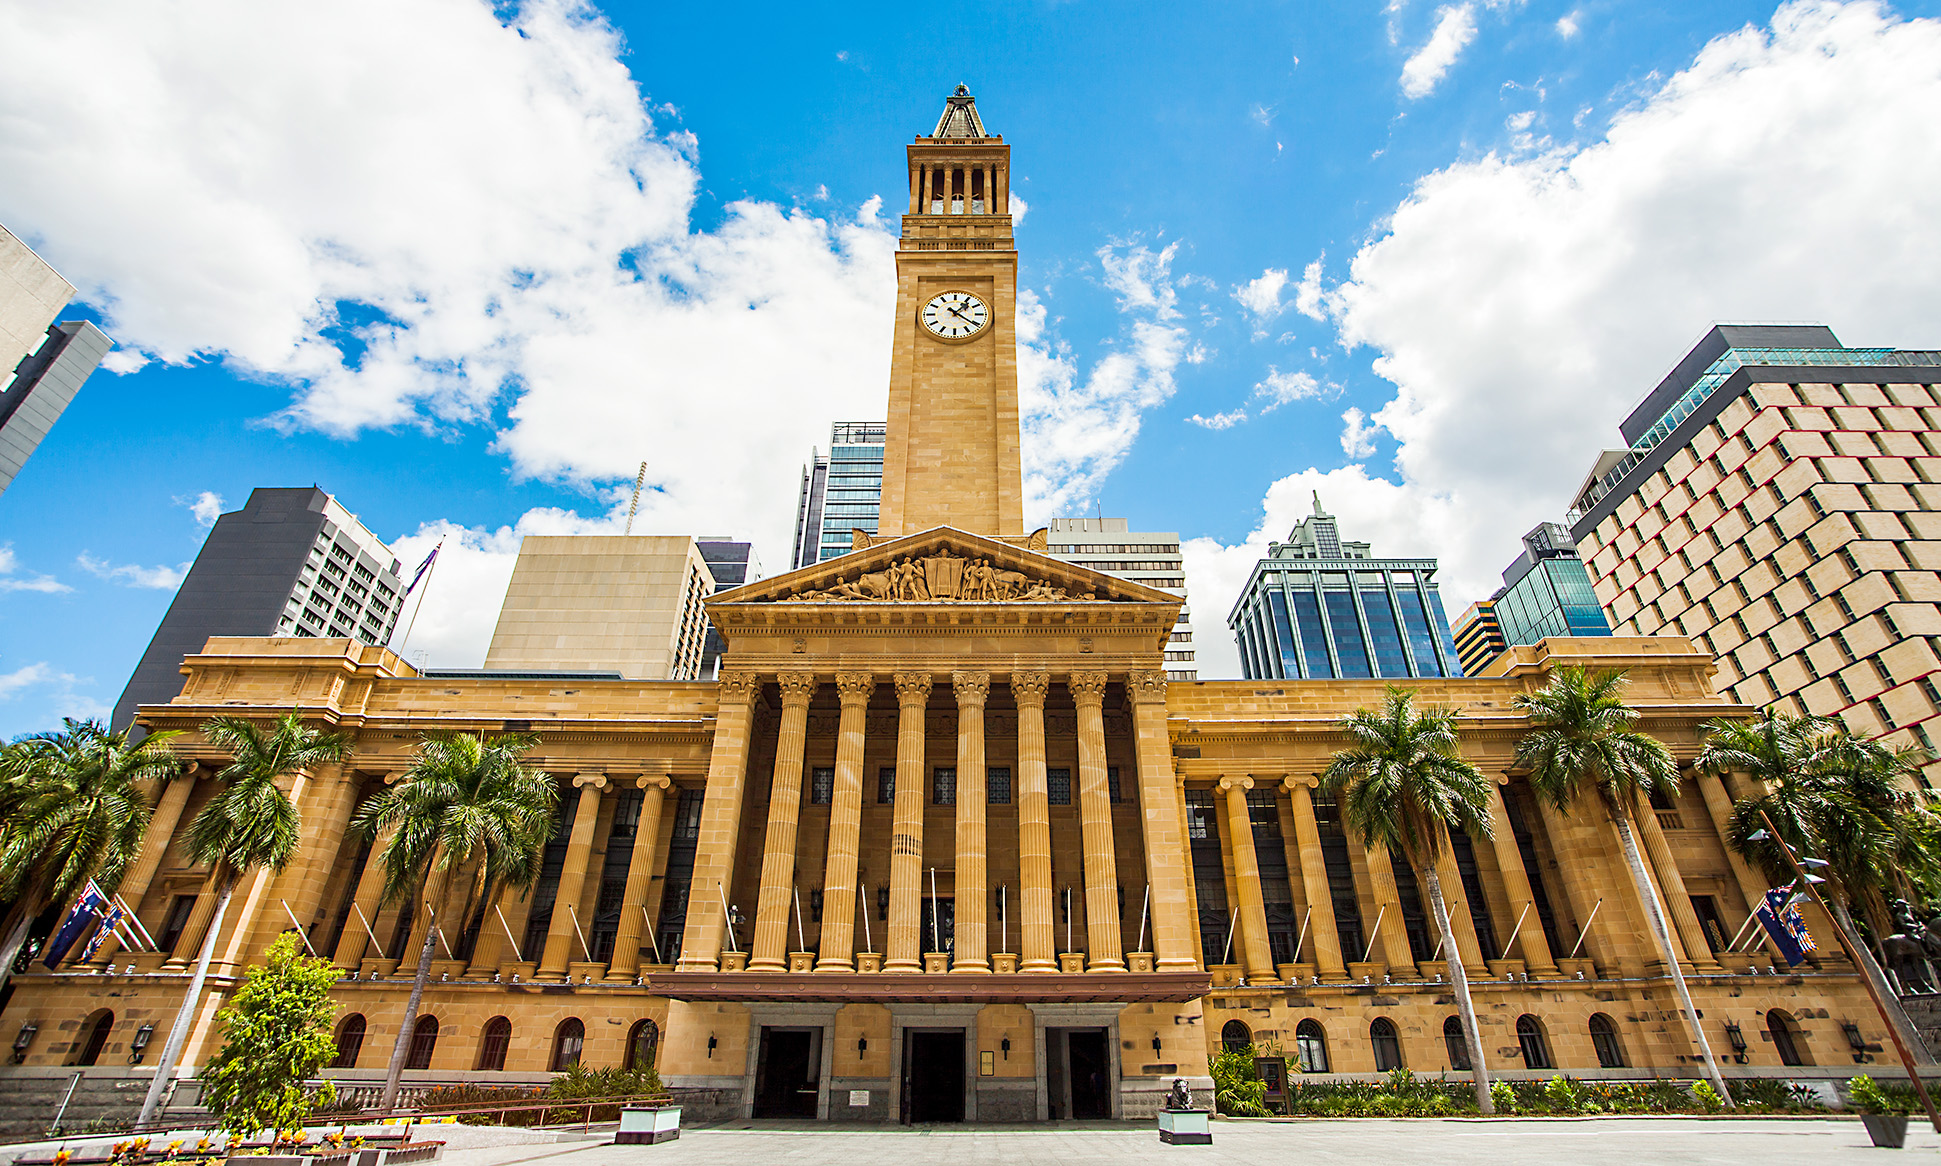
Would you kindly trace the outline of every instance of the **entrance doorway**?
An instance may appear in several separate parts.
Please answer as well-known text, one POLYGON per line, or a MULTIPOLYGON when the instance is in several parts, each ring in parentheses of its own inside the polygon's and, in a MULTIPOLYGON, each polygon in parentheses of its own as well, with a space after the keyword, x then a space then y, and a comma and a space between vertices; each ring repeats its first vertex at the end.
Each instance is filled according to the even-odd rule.
POLYGON ((1047 1116, 1052 1120, 1077 1119, 1107 1119, 1112 1117, 1110 1047, 1109 1031, 1102 1027, 1049 1027, 1045 1030, 1047 1061, 1047 1116))
POLYGON ((905 1122, 913 1123, 960 1122, 964 1120, 964 1078, 965 1036, 963 1030, 924 1030, 906 1029, 904 1035, 904 1058, 902 1095, 905 1122))
POLYGON ((821 1029, 817 1028, 764 1027, 761 1032, 752 1115, 757 1118, 776 1117, 816 1118, 818 1109, 821 1029))

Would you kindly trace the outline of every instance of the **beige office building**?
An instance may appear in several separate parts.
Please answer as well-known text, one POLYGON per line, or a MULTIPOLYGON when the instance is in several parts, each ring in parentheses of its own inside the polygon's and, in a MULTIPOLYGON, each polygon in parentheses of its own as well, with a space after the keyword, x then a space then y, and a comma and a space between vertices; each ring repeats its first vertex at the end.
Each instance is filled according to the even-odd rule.
POLYGON ((4 492, 112 345, 109 338, 88 321, 54 322, 76 289, 20 239, 0 225, 0 492, 4 492))
POLYGON ((1743 704, 1840 717, 1852 731, 1935 750, 1941 699, 1934 674, 1941 663, 1941 448, 1941 352, 1846 348, 1823 326, 1724 326, 1714 327, 1623 424, 1628 449, 1607 451, 1579 491, 1571 518, 1575 538, 1618 636, 1677 634, 1695 639, 1718 659, 1718 684, 1743 704))
POLYGON ((700 678, 709 623, 702 602, 715 590, 713 577, 699 547, 689 536, 528 536, 524 539, 485 661, 488 671, 613 671, 628 679, 689 680, 700 678))

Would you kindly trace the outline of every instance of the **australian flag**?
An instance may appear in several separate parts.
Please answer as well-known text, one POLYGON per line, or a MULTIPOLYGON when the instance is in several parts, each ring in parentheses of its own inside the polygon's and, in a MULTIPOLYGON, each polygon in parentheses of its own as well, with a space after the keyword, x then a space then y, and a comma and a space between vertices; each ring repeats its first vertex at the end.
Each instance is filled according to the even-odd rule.
POLYGON ((117 898, 109 907, 99 926, 86 944, 79 961, 85 963, 91 961, 110 935, 121 925, 125 913, 122 905, 117 898))
POLYGON ((1790 967, 1798 966, 1816 947, 1797 905, 1797 898, 1789 887, 1769 889, 1755 915, 1790 967))
POLYGON ((43 962, 50 970, 57 967, 83 933, 102 916, 108 906, 108 899, 91 880, 85 888, 65 921, 48 943, 43 962))

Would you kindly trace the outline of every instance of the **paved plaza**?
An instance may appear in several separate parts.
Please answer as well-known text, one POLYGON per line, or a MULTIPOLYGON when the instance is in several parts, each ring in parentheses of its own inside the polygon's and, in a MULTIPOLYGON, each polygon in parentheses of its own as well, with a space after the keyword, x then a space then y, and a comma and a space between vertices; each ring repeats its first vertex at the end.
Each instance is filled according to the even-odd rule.
MULTIPOLYGON (((1313 1163, 1474 1163, 1490 1166, 1567 1162, 1571 1166, 1628 1166, 1693 1163, 1774 1166, 1894 1161, 1894 1157, 1872 1147, 1861 1123, 1851 1120, 1764 1120, 1542 1119, 1525 1121, 1323 1120, 1265 1123, 1215 1123, 1212 1146, 1171 1147, 1160 1144, 1153 1129, 1112 1123, 1016 1127, 942 1126, 892 1130, 773 1122, 738 1122, 686 1131, 678 1141, 654 1146, 616 1146, 598 1142, 510 1145, 448 1151, 445 1166, 909 1166, 916 1162, 947 1162, 954 1166, 1066 1166, 1080 1162, 1111 1162, 1128 1166, 1258 1166, 1298 1159, 1306 1166, 1313 1163)), ((1925 1126, 1910 1129, 1906 1154, 1941 1149, 1941 1137, 1925 1126)))

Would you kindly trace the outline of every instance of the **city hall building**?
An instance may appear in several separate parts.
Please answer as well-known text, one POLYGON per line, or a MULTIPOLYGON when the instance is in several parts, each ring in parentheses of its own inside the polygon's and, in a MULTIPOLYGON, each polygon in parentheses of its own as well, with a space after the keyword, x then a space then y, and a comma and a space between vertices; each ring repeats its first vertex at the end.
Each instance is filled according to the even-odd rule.
MULTIPOLYGON (((1439 1073, 1461 1064, 1447 960, 1460 959, 1472 978, 1490 1070, 1512 1074, 1694 1077, 1700 1070, 1612 827, 1590 799, 1568 817, 1534 801, 1512 757, 1525 723, 1510 704, 1565 665, 1628 668, 1643 726, 1689 763, 1707 718, 1750 712, 1715 692, 1711 659, 1680 637, 1557 639, 1508 649, 1486 675, 1362 679, 1168 680, 1165 653, 1181 597, 1054 557, 1023 521, 1015 340, 1016 254, 1008 211, 1009 151, 960 87, 932 133, 908 145, 909 204, 903 220, 879 528, 854 532, 851 551, 705 600, 723 646, 718 679, 646 681, 583 673, 420 674, 388 651, 336 638, 217 638, 184 660, 182 694, 140 710, 146 726, 177 729, 194 777, 163 788, 145 849, 120 886, 158 951, 99 950, 91 963, 17 975, 0 1026, 29 1076, 127 1065, 146 1025, 166 1032, 213 911, 210 872, 189 865, 180 840, 226 760, 195 734, 216 713, 268 718, 292 708, 355 739, 349 761, 291 778, 305 842, 289 868, 244 880, 217 935, 211 988, 186 1049, 186 1076, 221 1044, 214 1013, 271 941, 293 927, 340 966, 337 1080, 377 1081, 396 1038, 428 916, 425 903, 383 902, 373 845, 346 827, 360 801, 405 772, 426 732, 536 733, 531 763, 558 778, 561 808, 537 883, 461 920, 459 902, 429 905, 440 942, 409 1052, 409 1083, 532 1081, 575 1060, 599 1067, 651 1058, 667 1082, 725 1115, 886 1122, 1039 1120, 1150 1115, 1176 1076, 1209 1101, 1211 1055, 1253 1040, 1313 1074, 1439 1073), (1460 713, 1464 752, 1493 779, 1492 838, 1457 836, 1440 869, 1456 925, 1456 951, 1441 950, 1409 864, 1355 840, 1316 777, 1341 745, 1338 718, 1379 701, 1388 682, 1460 713)), ((1887 1036, 1825 921, 1817 964, 1790 973, 1764 950, 1728 951, 1765 884, 1722 847, 1720 830, 1739 785, 1694 773, 1677 796, 1641 815, 1640 834, 1710 1041, 1734 1075, 1841 1076, 1887 1036)))

